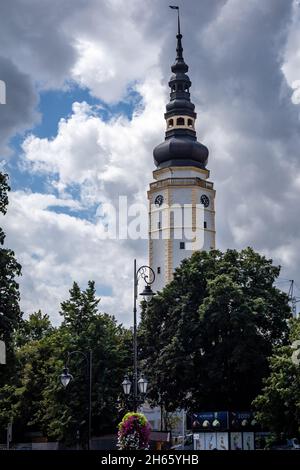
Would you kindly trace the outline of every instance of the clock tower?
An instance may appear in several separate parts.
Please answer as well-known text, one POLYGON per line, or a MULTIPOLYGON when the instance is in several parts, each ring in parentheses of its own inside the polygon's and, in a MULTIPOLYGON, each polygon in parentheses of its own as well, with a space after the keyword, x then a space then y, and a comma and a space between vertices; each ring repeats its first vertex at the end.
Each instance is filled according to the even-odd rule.
POLYGON ((153 173, 153 180, 148 191, 149 209, 149 264, 154 271, 156 277, 153 287, 155 291, 161 290, 172 278, 174 270, 178 267, 183 259, 189 257, 196 250, 209 250, 215 248, 215 191, 212 183, 209 179, 210 173, 206 167, 209 153, 207 147, 198 142, 195 129, 195 121, 197 116, 195 112, 195 106, 190 99, 191 80, 187 74, 188 67, 183 58, 182 37, 178 21, 177 48, 177 56, 174 64, 171 68, 172 74, 169 81, 170 93, 170 100, 166 107, 165 119, 166 123, 165 141, 154 148, 153 154, 156 168, 153 173))

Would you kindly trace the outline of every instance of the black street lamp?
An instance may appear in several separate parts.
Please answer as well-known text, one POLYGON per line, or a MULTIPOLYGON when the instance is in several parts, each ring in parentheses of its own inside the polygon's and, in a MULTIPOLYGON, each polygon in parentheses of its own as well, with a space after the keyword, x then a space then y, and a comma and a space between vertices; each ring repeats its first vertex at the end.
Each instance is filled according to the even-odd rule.
POLYGON ((135 394, 131 394, 131 391, 132 383, 129 378, 126 374, 122 383, 123 390, 125 397, 127 403, 130 404, 129 403, 133 405, 134 411, 137 411, 137 407, 142 404, 144 403, 145 397, 147 392, 148 382, 146 378, 145 378, 143 374, 141 374, 139 380, 137 381, 138 387, 138 392, 135 396, 135 394))
POLYGON ((62 374, 60 376, 60 381, 65 389, 73 378, 73 377, 70 373, 68 368, 68 364, 71 356, 76 354, 81 355, 84 359, 86 363, 88 380, 88 444, 88 451, 91 447, 91 424, 92 402, 92 351, 90 350, 86 353, 79 351, 73 351, 67 353, 67 359, 65 363, 62 374))
POLYGON ((134 359, 133 364, 133 385, 130 381, 127 375, 126 375, 122 384, 125 397, 129 398, 132 384, 133 386, 133 409, 136 413, 138 406, 144 398, 146 394, 148 383, 142 374, 138 381, 138 374, 137 365, 138 361, 137 354, 137 309, 138 287, 139 280, 142 279, 145 283, 144 291, 140 294, 147 303, 150 302, 154 295, 151 286, 155 280, 155 274, 153 270, 150 266, 144 265, 137 269, 136 260, 134 260, 134 300, 133 315, 134 319, 133 332, 133 355, 134 359), (138 390, 140 392, 141 398, 140 400, 138 396, 138 390))
POLYGON ((124 379, 122 383, 124 394, 127 398, 130 394, 132 384, 130 380, 129 379, 128 375, 125 375, 124 379))
POLYGON ((138 381, 138 385, 139 391, 141 395, 145 396, 147 392, 148 382, 146 378, 145 378, 143 374, 142 375, 141 373, 140 378, 138 381))
POLYGON ((64 388, 66 388, 70 381, 73 380, 73 376, 69 373, 69 370, 66 366, 63 370, 62 375, 61 373, 60 378, 61 384, 62 384, 64 388))

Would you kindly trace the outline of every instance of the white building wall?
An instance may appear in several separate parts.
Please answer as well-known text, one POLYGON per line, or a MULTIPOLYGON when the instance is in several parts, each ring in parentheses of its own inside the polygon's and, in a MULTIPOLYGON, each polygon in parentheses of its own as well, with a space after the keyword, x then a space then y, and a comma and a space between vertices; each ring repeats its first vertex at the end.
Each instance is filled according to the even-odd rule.
POLYGON ((153 172, 153 176, 155 180, 162 180, 167 178, 188 177, 197 177, 206 180, 209 176, 209 170, 196 168, 196 167, 171 167, 161 170, 156 170, 153 172))
POLYGON ((155 184, 151 186, 148 193, 149 203, 149 263, 155 273, 156 277, 153 287, 154 291, 160 291, 172 278, 173 271, 181 264, 183 259, 190 257, 195 250, 209 250, 215 248, 215 212, 213 183, 206 181, 209 171, 203 170, 186 168, 182 169, 178 168, 174 169, 170 169, 155 171, 154 176, 159 186, 155 184), (159 207, 155 206, 154 202, 157 195, 162 195, 164 199, 163 205, 159 207), (201 203, 201 195, 208 196, 210 203, 206 209, 201 203), (185 249, 180 249, 180 242, 185 242, 185 249), (183 205, 189 206, 188 210, 183 211, 183 205), (178 178, 191 178, 188 180, 179 181, 178 178), (196 209, 198 205, 198 210, 196 218, 196 209), (203 226, 206 221, 206 228, 203 226))

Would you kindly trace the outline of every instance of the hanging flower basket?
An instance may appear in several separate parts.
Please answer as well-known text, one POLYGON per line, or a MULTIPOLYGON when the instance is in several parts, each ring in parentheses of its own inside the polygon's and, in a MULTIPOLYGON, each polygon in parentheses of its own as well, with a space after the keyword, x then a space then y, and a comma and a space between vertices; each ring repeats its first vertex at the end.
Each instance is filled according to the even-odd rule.
POLYGON ((145 416, 141 413, 130 412, 125 415, 121 421, 118 426, 118 445, 119 450, 145 450, 149 449, 149 441, 150 437, 151 427, 145 416))

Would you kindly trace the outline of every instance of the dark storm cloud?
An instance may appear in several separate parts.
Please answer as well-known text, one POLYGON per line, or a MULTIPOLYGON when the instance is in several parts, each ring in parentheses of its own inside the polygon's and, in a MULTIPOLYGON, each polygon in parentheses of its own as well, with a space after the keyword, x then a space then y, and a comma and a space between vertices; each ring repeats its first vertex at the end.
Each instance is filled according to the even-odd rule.
POLYGON ((37 95, 34 89, 32 82, 28 76, 23 73, 8 59, 0 57, 0 77, 4 82, 6 86, 6 104, 0 105, 0 157, 8 153, 6 145, 7 139, 18 132, 21 132, 32 125, 37 118, 35 109, 38 101, 37 95))
MULTIPOLYGON (((189 73, 192 83, 191 96, 196 105, 198 138, 210 148, 209 168, 217 191, 217 244, 219 248, 253 246, 285 266, 286 277, 300 279, 300 222, 299 218, 300 168, 299 108, 291 102, 292 92, 282 71, 286 56, 286 43, 290 32, 292 15, 296 15, 291 0, 180 0, 184 56, 190 67, 189 73)), ((119 101, 135 80, 142 82, 162 72, 167 101, 170 66, 175 57, 176 12, 169 10, 169 0, 81 0, 14 0, 8 0, 1 3, 0 34, 1 53, 14 63, 16 82, 26 84, 20 91, 21 110, 16 102, 9 119, 1 124, 2 139, 33 122, 35 101, 34 87, 59 87, 67 80, 74 77, 72 70, 78 63, 78 43, 85 45, 76 77, 80 84, 89 88, 93 94, 109 102, 119 101), (27 74, 26 81, 20 73, 27 74)), ((145 188, 151 177, 152 147, 160 142, 147 142, 149 160, 145 161, 145 188)), ((133 253, 146 257, 144 242, 129 241, 125 246, 133 253)), ((163 123, 149 119, 147 131, 139 134, 142 140, 161 125, 161 141, 164 137, 163 123)), ((300 49, 298 43, 290 39, 289 54, 300 49)), ((129 187, 117 181, 117 190, 127 192, 129 187)), ((90 145, 79 149, 90 158, 90 145)), ((74 157, 69 169, 70 174, 74 168, 74 157)), ((128 166, 128 181, 133 180, 128 166)), ((154 92, 151 97, 154 101, 157 96, 154 92)), ((111 263, 104 263, 103 270, 111 263)), ((112 134, 111 140, 119 137, 112 134)), ((135 182, 137 188, 142 182, 135 182)))
POLYGON ((6 149, 10 138, 18 132, 28 129, 37 121, 36 106, 38 102, 38 89, 60 88, 69 77, 71 68, 76 60, 76 53, 70 37, 65 34, 62 25, 72 13, 72 7, 79 9, 85 5, 83 0, 70 1, 44 0, 1 0, 0 29, 0 45, 1 49, 0 68, 0 79, 6 81, 7 91, 7 104, 0 107, 0 150, 6 149))
MULTIPOLYGON (((250 245, 273 256, 277 262, 282 262, 290 276, 299 279, 300 249, 299 235, 300 231, 299 208, 300 189, 299 185, 300 165, 299 108, 291 102, 292 91, 288 85, 282 71, 286 43, 292 17, 292 0, 236 0, 218 1, 204 0, 200 2, 181 2, 184 56, 190 67, 189 74, 193 83, 191 91, 198 113, 198 136, 210 149, 209 167, 217 190, 217 244, 221 249, 250 245)), ((174 25, 170 24, 170 18, 166 15, 158 21, 173 29, 173 34, 168 33, 161 55, 161 62, 165 77, 169 76, 170 50, 175 58, 174 44, 174 25)), ((299 46, 295 43, 295 54, 299 46)))
POLYGON ((74 62, 76 56, 74 48, 62 25, 73 13, 74 9, 77 10, 84 6, 85 2, 80 0, 2 0, 1 5, 0 28, 0 42, 2 55, 12 59, 23 72, 30 74, 33 80, 47 86, 61 86, 74 62))

